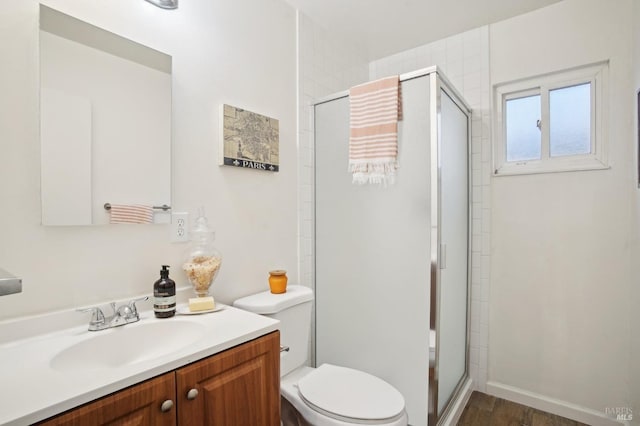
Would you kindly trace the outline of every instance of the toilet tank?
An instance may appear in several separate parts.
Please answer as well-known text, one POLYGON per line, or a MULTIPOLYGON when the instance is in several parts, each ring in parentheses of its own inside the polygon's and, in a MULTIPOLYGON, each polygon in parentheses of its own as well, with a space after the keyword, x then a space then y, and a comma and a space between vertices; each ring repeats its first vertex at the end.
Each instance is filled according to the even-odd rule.
POLYGON ((310 288, 298 285, 288 285, 285 293, 277 294, 266 291, 245 297, 237 300, 233 303, 234 307, 280 320, 280 347, 289 347, 288 351, 281 351, 281 377, 306 363, 308 355, 313 293, 310 288))

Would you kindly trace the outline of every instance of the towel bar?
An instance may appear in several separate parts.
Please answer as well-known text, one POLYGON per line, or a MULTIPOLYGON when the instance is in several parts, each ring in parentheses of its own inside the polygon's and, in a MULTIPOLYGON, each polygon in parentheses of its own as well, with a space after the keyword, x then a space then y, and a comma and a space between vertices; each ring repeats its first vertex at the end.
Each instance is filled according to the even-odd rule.
MULTIPOLYGON (((165 204, 161 206, 152 206, 152 209, 157 210, 161 210, 166 211, 171 210, 171 206, 165 204)), ((109 203, 105 203, 104 205, 104 209, 106 210, 110 210, 111 208, 111 204, 109 203)))

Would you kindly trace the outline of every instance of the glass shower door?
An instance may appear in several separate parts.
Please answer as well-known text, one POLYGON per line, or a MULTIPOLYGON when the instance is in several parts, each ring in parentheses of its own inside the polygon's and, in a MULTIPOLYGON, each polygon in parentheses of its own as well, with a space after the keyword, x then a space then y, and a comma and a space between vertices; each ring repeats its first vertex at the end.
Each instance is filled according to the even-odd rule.
POLYGON ((438 349, 438 371, 437 412, 439 419, 466 374, 467 364, 468 260, 469 201, 468 182, 468 117, 445 92, 441 90, 440 103, 441 107, 439 148, 440 156, 440 274, 437 311, 438 349))

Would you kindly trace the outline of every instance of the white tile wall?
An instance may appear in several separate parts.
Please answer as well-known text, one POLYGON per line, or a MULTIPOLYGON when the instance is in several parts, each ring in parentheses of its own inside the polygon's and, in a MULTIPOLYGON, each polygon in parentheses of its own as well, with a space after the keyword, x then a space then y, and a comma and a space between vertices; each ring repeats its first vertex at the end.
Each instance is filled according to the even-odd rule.
POLYGON ((489 67, 489 27, 483 27, 367 63, 356 46, 350 46, 325 31, 300 12, 298 18, 299 137, 300 159, 299 215, 300 225, 300 283, 313 287, 313 199, 310 195, 313 191, 313 111, 309 103, 314 99, 345 90, 356 84, 390 75, 406 73, 435 65, 441 68, 449 80, 462 94, 472 108, 472 243, 470 366, 470 373, 477 390, 485 391, 487 376, 490 260, 491 155, 490 151, 491 111, 489 67))

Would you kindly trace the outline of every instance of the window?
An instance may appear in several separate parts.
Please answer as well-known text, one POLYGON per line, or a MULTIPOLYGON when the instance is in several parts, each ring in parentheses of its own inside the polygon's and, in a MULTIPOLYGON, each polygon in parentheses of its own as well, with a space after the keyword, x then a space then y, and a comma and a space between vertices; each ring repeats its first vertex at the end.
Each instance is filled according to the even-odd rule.
POLYGON ((503 175, 539 173, 607 168, 606 147, 606 76, 608 63, 600 63, 579 68, 514 82, 496 85, 494 97, 496 114, 494 146, 494 175, 503 175))

